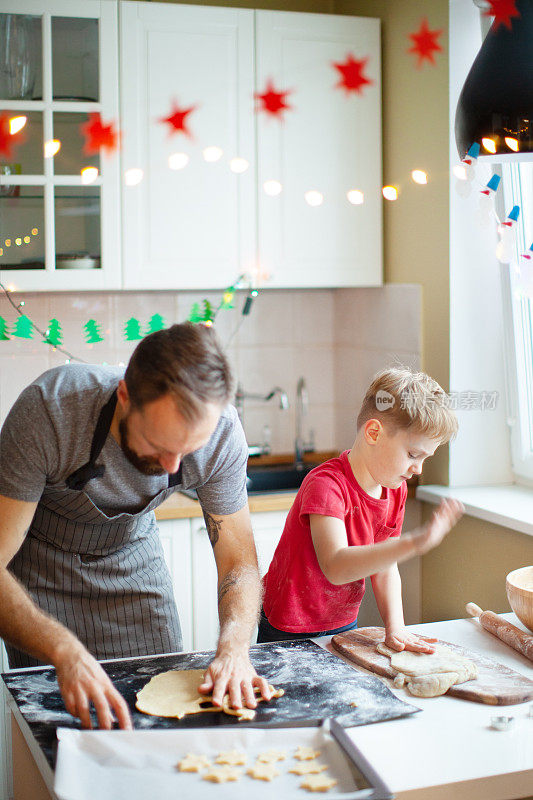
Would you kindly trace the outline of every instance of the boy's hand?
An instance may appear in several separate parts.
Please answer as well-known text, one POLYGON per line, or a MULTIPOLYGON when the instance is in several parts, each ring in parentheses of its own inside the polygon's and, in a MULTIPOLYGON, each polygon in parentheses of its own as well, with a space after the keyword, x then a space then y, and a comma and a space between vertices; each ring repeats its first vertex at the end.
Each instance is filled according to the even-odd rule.
POLYGON ((385 644, 392 649, 398 651, 409 650, 414 652, 427 653, 429 654, 434 652, 434 648, 429 644, 437 641, 436 638, 420 636, 415 634, 409 633, 404 627, 393 629, 386 629, 385 644))
POLYGON ((462 516, 464 512, 464 508, 461 502, 453 499, 444 499, 432 516, 429 522, 418 531, 411 534, 417 555, 422 555, 429 551, 438 545, 462 516))

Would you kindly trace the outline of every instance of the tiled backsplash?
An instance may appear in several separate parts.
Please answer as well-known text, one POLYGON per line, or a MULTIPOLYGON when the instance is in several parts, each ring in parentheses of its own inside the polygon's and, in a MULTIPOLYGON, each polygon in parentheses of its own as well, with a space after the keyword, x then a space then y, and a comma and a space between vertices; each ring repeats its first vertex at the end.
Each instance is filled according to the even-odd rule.
MULTIPOLYGON (((271 428, 273 452, 291 452, 294 446, 296 384, 300 376, 305 377, 309 399, 309 413, 304 425, 304 434, 314 431, 316 449, 342 449, 351 446, 355 433, 355 418, 363 393, 375 372, 385 366, 400 363, 416 367, 420 365, 421 287, 391 284, 382 288, 317 290, 261 291, 247 317, 240 316, 245 294, 237 293, 234 309, 220 310, 215 326, 222 343, 226 348, 236 376, 246 391, 265 394, 276 385, 287 391, 291 408, 282 411, 276 398, 267 403, 246 400, 245 405, 245 429, 250 443, 261 442, 265 423, 271 428)), ((137 342, 126 342, 124 335, 125 322, 132 317, 139 319, 144 330, 150 317, 157 312, 163 316, 167 324, 186 320, 193 303, 207 299, 216 306, 221 300, 221 292, 117 292, 101 293, 67 293, 11 295, 16 303, 25 300, 24 312, 44 330, 53 316, 61 322, 63 336, 63 347, 87 362, 126 363, 137 342), (97 320, 105 340, 92 345, 86 344, 84 325, 90 319, 97 320)), ((46 369, 65 362, 65 356, 45 345, 37 334, 32 340, 15 338, 0 342, 0 417, 2 421, 21 390, 46 369)), ((0 315, 12 326, 17 315, 4 296, 0 301, 0 315)))

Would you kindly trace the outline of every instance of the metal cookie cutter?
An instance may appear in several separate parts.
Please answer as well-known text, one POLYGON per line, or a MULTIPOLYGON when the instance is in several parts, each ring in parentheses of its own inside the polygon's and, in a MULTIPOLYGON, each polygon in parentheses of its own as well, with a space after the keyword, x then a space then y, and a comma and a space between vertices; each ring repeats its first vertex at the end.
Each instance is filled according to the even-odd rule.
POLYGON ((510 716, 491 716, 491 726, 493 729, 502 731, 507 730, 510 728, 514 721, 514 717, 510 716))

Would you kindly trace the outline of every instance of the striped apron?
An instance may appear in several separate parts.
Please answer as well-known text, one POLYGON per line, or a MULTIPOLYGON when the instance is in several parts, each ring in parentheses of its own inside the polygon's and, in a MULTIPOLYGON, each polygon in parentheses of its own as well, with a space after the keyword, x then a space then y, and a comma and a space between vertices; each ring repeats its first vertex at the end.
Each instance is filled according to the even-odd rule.
MULTIPOLYGON (((182 648, 181 630, 170 575, 166 564, 153 510, 175 491, 181 480, 181 469, 174 475, 169 475, 169 486, 158 494, 140 511, 109 516, 97 507, 82 488, 92 478, 103 474, 105 467, 95 463, 108 433, 116 402, 115 394, 102 410, 94 433, 90 461, 68 478, 64 489, 45 489, 23 544, 9 565, 9 569, 25 587, 36 604, 67 627, 97 659, 132 657, 178 651, 182 648)), ((40 665, 37 660, 6 644, 10 668, 40 665)))

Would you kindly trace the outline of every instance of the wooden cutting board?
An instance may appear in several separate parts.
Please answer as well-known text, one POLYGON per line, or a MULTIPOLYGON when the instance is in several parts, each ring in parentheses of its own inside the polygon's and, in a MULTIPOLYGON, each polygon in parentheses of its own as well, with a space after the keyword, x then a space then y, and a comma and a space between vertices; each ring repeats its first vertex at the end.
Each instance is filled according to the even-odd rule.
MULTIPOLYGON (((438 644, 444 644, 452 650, 476 663, 479 673, 477 679, 453 686, 448 690, 447 694, 459 698, 492 705, 508 705, 525 702, 533 699, 533 681, 507 667, 481 655, 449 642, 438 640, 438 644)), ((353 662, 377 674, 391 678, 396 674, 390 665, 390 659, 376 651, 375 647, 378 642, 384 641, 384 628, 369 627, 334 635, 331 642, 334 649, 353 662)))

